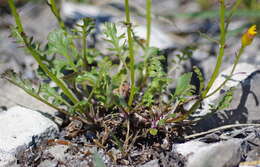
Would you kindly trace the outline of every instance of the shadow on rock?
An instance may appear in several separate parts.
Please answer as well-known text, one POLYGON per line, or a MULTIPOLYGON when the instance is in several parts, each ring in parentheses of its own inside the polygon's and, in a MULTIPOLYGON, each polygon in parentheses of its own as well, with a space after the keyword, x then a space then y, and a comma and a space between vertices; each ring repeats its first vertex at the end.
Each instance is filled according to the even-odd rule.
POLYGON ((197 132, 207 131, 207 130, 221 126, 232 124, 236 124, 241 123, 239 124, 252 123, 258 123, 260 122, 259 105, 260 87, 259 83, 260 79, 260 70, 257 70, 250 75, 244 80, 240 82, 241 87, 238 86, 234 93, 233 101, 230 106, 230 110, 219 111, 206 117, 206 118, 200 121, 195 125, 197 126, 192 127, 192 133, 197 132))

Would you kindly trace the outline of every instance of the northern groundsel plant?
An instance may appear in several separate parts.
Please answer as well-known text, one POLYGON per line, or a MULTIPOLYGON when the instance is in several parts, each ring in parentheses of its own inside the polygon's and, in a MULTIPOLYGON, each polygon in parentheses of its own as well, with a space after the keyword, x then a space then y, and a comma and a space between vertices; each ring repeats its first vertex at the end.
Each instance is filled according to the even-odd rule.
MULTIPOLYGON (((128 0, 124 0, 125 6, 125 18, 124 25, 127 33, 118 34, 117 24, 111 23, 106 23, 104 33, 106 42, 110 44, 109 50, 113 52, 111 55, 103 56, 101 52, 93 48, 88 47, 87 43, 87 39, 93 32, 95 26, 92 18, 82 18, 82 24, 76 24, 74 28, 69 28, 65 26, 54 0, 46 2, 57 19, 59 24, 59 28, 49 33, 47 45, 43 46, 34 41, 33 37, 29 37, 24 30, 20 17, 14 4, 14 0, 8 0, 16 25, 12 29, 12 36, 16 38, 18 43, 23 46, 29 54, 31 54, 39 65, 37 72, 39 79, 38 84, 33 84, 19 75, 10 70, 6 71, 2 76, 9 81, 22 89, 30 95, 71 118, 79 120, 93 128, 96 135, 95 143, 105 148, 110 144, 115 145, 121 149, 124 153, 128 152, 131 146, 140 138, 158 134, 160 132, 166 132, 165 127, 169 125, 173 127, 177 124, 182 124, 183 121, 188 119, 201 105, 204 99, 219 91, 232 76, 238 62, 246 47, 251 44, 257 33, 255 25, 249 28, 243 35, 241 39, 241 47, 234 62, 232 71, 226 81, 221 84, 221 86, 209 94, 209 92, 219 73, 223 58, 225 56, 226 38, 230 19, 240 4, 241 0, 236 1, 227 17, 226 14, 226 8, 224 0, 219 1, 220 6, 219 10, 220 24, 219 53, 214 71, 207 85, 205 83, 199 68, 194 67, 194 72, 200 82, 199 93, 195 94, 195 86, 191 84, 192 72, 186 73, 176 78, 171 78, 164 69, 163 62, 165 58, 162 51, 154 47, 150 47, 151 29, 151 9, 152 5, 151 0, 146 0, 147 37, 144 43, 139 40, 135 35, 131 21, 129 4, 128 0), (168 91, 168 85, 172 82, 176 82, 176 86, 174 92, 168 91), (184 105, 191 101, 195 101, 191 108, 185 109, 184 105), (141 57, 141 61, 135 62, 135 56, 141 57), (116 57, 117 61, 113 61, 112 57, 116 57), (58 56, 65 57, 59 60, 58 56), (144 55, 136 55, 141 52, 144 55), (162 97, 168 97, 167 101, 162 97)), ((232 98, 232 90, 229 90, 220 102, 213 109, 218 110, 228 106, 232 98)))

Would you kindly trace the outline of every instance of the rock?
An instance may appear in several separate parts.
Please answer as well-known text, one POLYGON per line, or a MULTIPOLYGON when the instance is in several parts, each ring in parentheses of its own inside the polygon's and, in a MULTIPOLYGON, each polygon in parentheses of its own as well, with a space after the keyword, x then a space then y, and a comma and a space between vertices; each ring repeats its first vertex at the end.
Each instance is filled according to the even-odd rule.
MULTIPOLYGON (((260 89, 259 85, 260 81, 260 77, 258 68, 252 65, 245 63, 238 63, 237 67, 231 80, 227 82, 225 86, 219 91, 215 94, 211 96, 204 101, 203 109, 198 113, 194 116, 201 116, 205 115, 210 112, 210 105, 216 105, 221 97, 224 95, 224 92, 234 86, 236 89, 234 92, 233 99, 229 107, 221 111, 218 111, 205 119, 199 122, 196 127, 198 131, 203 131, 225 125, 239 123, 256 123, 260 122, 260 116, 259 112, 260 108, 259 103, 260 93, 260 89)), ((225 79, 229 74, 232 67, 230 67, 219 74, 219 76, 216 80, 209 92, 209 94, 215 90, 220 84, 224 82, 225 79)))
POLYGON ((218 142, 218 143, 209 144, 198 141, 190 141, 183 144, 178 144, 174 146, 174 150, 176 150, 176 151, 184 156, 186 156, 188 160, 187 165, 189 167, 226 167, 237 166, 239 163, 242 156, 242 152, 241 148, 242 140, 238 139, 230 139, 232 140, 218 142))
POLYGON ((255 149, 250 151, 248 154, 247 159, 246 157, 246 161, 260 161, 260 147, 259 147, 255 149))
POLYGON ((12 166, 16 164, 16 159, 14 155, 4 152, 1 150, 0 151, 0 166, 3 167, 7 167, 12 166))
POLYGON ((103 6, 98 6, 86 4, 82 4, 67 2, 63 2, 61 6, 61 14, 64 19, 64 20, 67 25, 71 26, 74 24, 79 20, 85 17, 89 17, 95 19, 96 27, 97 29, 100 23, 108 22, 113 17, 118 16, 121 14, 116 10, 108 6, 102 7, 103 6))
POLYGON ((44 4, 31 3, 27 3, 21 10, 22 10, 21 15, 21 19, 24 26, 26 32, 28 36, 33 36, 35 40, 42 42, 46 42, 47 38, 47 35, 52 31, 58 27, 57 19, 55 17, 48 5, 44 4))
POLYGON ((41 162, 38 166, 39 167, 57 167, 59 163, 57 160, 45 160, 41 162))
POLYGON ((70 148, 66 145, 56 145, 52 147, 51 147, 47 150, 46 150, 48 155, 48 153, 51 154, 54 158, 55 159, 59 161, 64 162, 66 160, 66 156, 65 152, 70 148))
POLYGON ((160 167, 159 162, 159 160, 157 159, 153 159, 155 160, 150 161, 145 164, 140 166, 141 167, 160 167))
MULTIPOLYGON (((99 31, 100 27, 99 23, 103 23, 108 21, 118 23, 118 22, 122 22, 124 20, 123 13, 120 11, 116 11, 107 4, 103 6, 99 6, 85 5, 65 2, 62 6, 62 11, 64 18, 66 18, 68 23, 71 19, 76 21, 84 17, 90 17, 95 19, 96 21, 98 33, 102 31, 99 31)), ((160 48, 161 49, 165 49, 174 46, 173 43, 174 44, 173 40, 170 35, 163 31, 156 25, 158 24, 153 24, 152 26, 151 33, 151 37, 150 42, 151 46, 160 48)), ((132 23, 134 26, 134 31, 135 35, 141 39, 146 39, 146 29, 145 20, 140 17, 132 17, 132 23)), ((124 33, 126 33, 126 27, 124 26, 117 26, 118 30, 118 35, 124 33)), ((100 41, 104 41, 104 36, 102 36, 100 40, 100 41)))
MULTIPOLYGON (((259 166, 260 164, 260 146, 259 148, 260 143, 259 132, 260 132, 258 128, 258 134, 254 135, 256 136, 249 137, 251 138, 247 141, 252 144, 251 149, 250 150, 245 157, 246 157, 245 161, 240 163, 239 166, 240 167, 248 167, 259 166)), ((254 130, 257 132, 257 129, 254 130)))
POLYGON ((51 138, 55 137, 59 130, 56 124, 41 114, 35 111, 18 106, 9 109, 0 113, 0 153, 3 154, 4 160, 0 163, 10 163, 14 161, 14 156, 17 158, 21 152, 27 148, 35 145, 44 139, 51 138))
MULTIPOLYGON (((170 48, 174 46, 173 38, 171 38, 171 35, 165 32, 161 29, 155 24, 152 24, 151 33, 150 46, 152 47, 156 47, 160 49, 165 49, 170 48)), ((134 26, 133 30, 136 37, 137 37, 140 39, 146 39, 146 26, 141 19, 139 19, 137 18, 132 20, 132 23, 134 26)), ((117 26, 118 30, 118 35, 125 33, 126 35, 126 30, 127 30, 125 26, 117 26)))
MULTIPOLYGON (((257 71, 257 68, 253 65, 246 63, 239 63, 236 68, 232 77, 225 85, 226 89, 237 86, 246 79, 254 72, 257 71)), ((209 91, 208 94, 210 94, 224 82, 230 74, 232 67, 231 65, 229 68, 221 72, 215 81, 212 87, 209 91)), ((218 92, 206 99, 209 101, 213 101, 217 99, 220 96, 221 92, 222 91, 218 91, 218 92)))
POLYGON ((26 93, 21 89, 10 83, 4 80, 0 79, 0 106, 4 106, 6 108, 10 108, 18 105, 25 106, 34 110, 38 110, 43 113, 52 118, 56 120, 54 121, 59 123, 57 124, 61 124, 63 122, 56 117, 55 116, 56 110, 43 103, 37 100, 26 93))
MULTIPOLYGON (((14 21, 11 15, 0 16, 1 23, 0 24, 0 35, 1 33, 0 42, 0 75, 7 69, 12 69, 17 72, 22 72, 24 78, 35 79, 35 73, 31 71, 37 68, 36 62, 33 57, 28 54, 28 52, 24 52, 24 48, 21 43, 15 43, 16 39, 10 36, 11 32, 11 28, 8 27, 13 27, 14 21)), ((29 37, 33 36, 34 41, 39 41, 43 43, 46 43, 48 33, 57 27, 57 22, 51 11, 47 5, 32 3, 27 3, 18 9, 25 32, 29 37)))

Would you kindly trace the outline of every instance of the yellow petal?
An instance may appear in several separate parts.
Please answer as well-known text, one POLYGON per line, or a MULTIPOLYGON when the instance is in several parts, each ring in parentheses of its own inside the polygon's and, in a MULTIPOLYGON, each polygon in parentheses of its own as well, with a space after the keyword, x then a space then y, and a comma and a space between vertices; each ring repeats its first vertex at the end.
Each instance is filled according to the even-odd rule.
POLYGON ((257 33, 256 29, 256 25, 254 25, 250 27, 247 31, 247 32, 244 33, 241 39, 242 46, 245 47, 251 44, 254 38, 257 33))
POLYGON ((256 35, 257 34, 256 29, 256 25, 251 26, 248 30, 248 33, 251 35, 256 35))

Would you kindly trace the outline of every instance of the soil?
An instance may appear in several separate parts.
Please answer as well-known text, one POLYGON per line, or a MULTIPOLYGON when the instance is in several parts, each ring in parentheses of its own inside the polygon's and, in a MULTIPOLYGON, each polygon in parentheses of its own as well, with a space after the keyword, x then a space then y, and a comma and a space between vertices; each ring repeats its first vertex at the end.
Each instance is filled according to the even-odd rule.
MULTIPOLYGON (((186 158, 180 154, 176 152, 171 149, 173 143, 166 143, 164 139, 163 142, 159 142, 154 138, 143 138, 139 141, 124 155, 118 148, 114 147, 110 147, 102 148, 105 146, 100 146, 93 141, 98 140, 86 131, 82 131, 72 138, 64 134, 68 134, 68 129, 64 127, 56 139, 51 139, 41 142, 43 143, 33 145, 28 149, 20 155, 18 164, 24 167, 28 166, 33 167, 39 166, 42 167, 46 164, 52 166, 66 167, 75 166, 83 167, 88 166, 95 166, 95 162, 93 162, 93 153, 97 152, 107 166, 138 166, 154 161, 163 167, 185 167, 186 158), (58 149, 54 152, 49 150, 55 149, 56 148, 58 149)), ((168 141, 173 141, 177 143, 177 139, 173 140, 168 141)))

